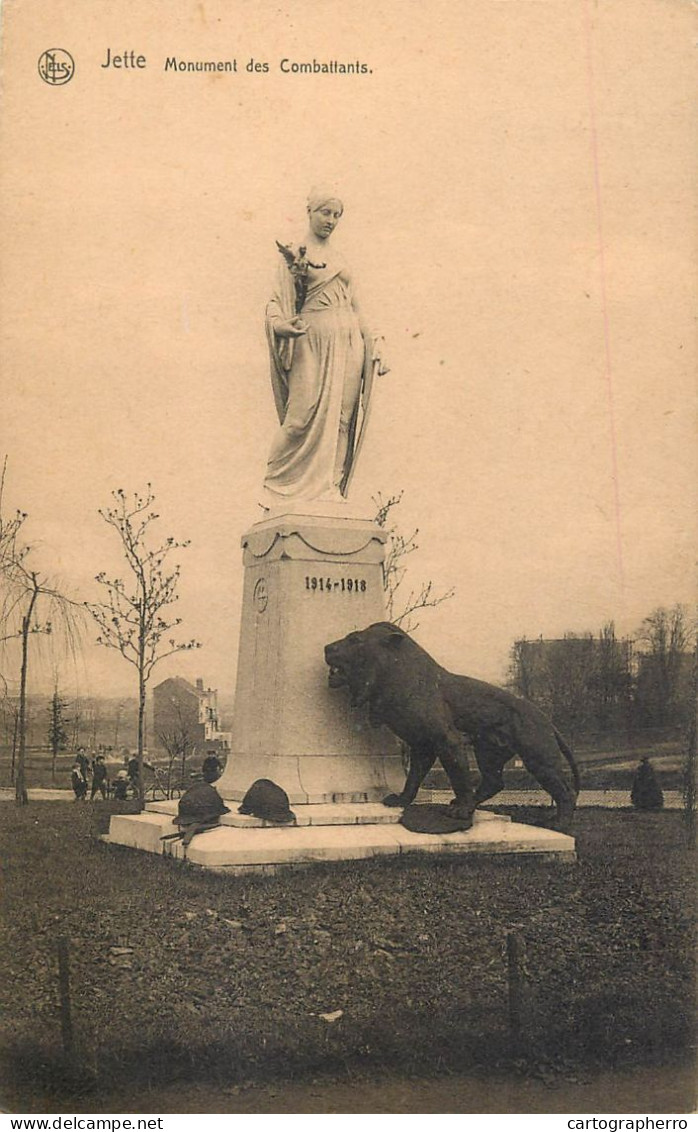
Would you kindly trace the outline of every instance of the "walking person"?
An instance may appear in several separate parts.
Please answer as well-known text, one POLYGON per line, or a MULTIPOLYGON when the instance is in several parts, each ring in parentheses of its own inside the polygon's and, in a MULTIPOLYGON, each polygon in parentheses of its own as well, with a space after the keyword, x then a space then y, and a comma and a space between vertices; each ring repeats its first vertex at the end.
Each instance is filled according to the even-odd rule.
POLYGON ((85 782, 87 782, 90 765, 88 756, 84 748, 80 747, 76 755, 76 762, 80 767, 85 782))
POLYGON ((108 775, 104 756, 98 755, 93 764, 93 770, 90 800, 94 801, 95 795, 99 791, 105 801, 107 797, 108 781, 108 775))
POLYGON ((128 760, 126 769, 130 784, 136 796, 139 794, 139 784, 140 780, 139 773, 139 761, 137 756, 131 756, 128 760))

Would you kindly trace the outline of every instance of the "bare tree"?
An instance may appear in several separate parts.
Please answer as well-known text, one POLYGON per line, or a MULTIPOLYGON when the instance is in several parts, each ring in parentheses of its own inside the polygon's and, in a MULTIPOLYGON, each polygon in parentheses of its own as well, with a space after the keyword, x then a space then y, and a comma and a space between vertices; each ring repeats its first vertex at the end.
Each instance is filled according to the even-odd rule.
POLYGON ((54 692, 48 710, 49 717, 48 738, 52 756, 51 763, 51 771, 52 781, 55 785, 56 773, 56 764, 59 751, 64 750, 68 741, 68 733, 66 729, 70 721, 65 714, 69 703, 59 695, 58 683, 56 682, 54 688, 54 692))
POLYGON ((455 591, 453 587, 443 592, 437 592, 432 581, 422 582, 417 589, 408 589, 402 585, 409 571, 405 560, 418 549, 417 537, 420 531, 416 528, 409 536, 403 536, 394 520, 394 510, 402 501, 403 491, 398 494, 384 498, 380 492, 372 498, 377 510, 374 521, 388 534, 382 571, 387 614, 390 621, 401 626, 408 633, 415 632, 420 622, 413 620, 413 615, 423 609, 436 607, 454 596, 455 591))
POLYGON ((10 780, 13 785, 15 780, 18 737, 19 715, 19 706, 17 698, 9 695, 7 682, 0 673, 0 687, 2 691, 1 707, 2 713, 5 745, 11 749, 10 764, 10 780))
POLYGON ((0 674, 0 715, 2 719, 3 737, 3 745, 10 747, 12 740, 12 734, 14 729, 16 717, 16 705, 13 699, 10 695, 6 679, 0 674))
POLYGON ((113 747, 116 752, 118 749, 118 743, 121 720, 126 704, 122 699, 116 704, 114 722, 114 730, 113 747))
POLYGON ((532 642, 525 637, 513 641, 510 651, 507 678, 507 685, 515 694, 531 700, 535 700, 540 684, 540 641, 532 642))
POLYGON ((83 719, 83 711, 80 699, 76 699, 74 703, 74 713, 72 719, 72 727, 71 746, 75 751, 81 746, 81 730, 83 719))
POLYGON ((18 748, 15 782, 15 797, 18 805, 26 804, 28 800, 25 781, 25 770, 27 730, 27 684, 29 664, 29 640, 38 634, 51 634, 55 622, 59 623, 67 643, 74 653, 77 643, 80 625, 80 606, 56 588, 50 579, 41 575, 30 565, 31 545, 23 541, 22 534, 27 514, 19 510, 10 518, 5 518, 3 511, 4 486, 7 462, 5 457, 0 483, 0 583, 2 587, 0 598, 0 619, 6 630, 0 644, 15 639, 21 641, 21 657, 17 730, 18 748))
POLYGON ((168 756, 167 779, 167 797, 171 797, 175 763, 179 761, 179 778, 183 785, 185 779, 187 759, 196 752, 196 736, 192 734, 189 721, 186 717, 180 704, 173 699, 173 708, 175 717, 169 728, 158 731, 157 737, 168 756))
POLYGON ((94 753, 98 746, 98 736, 102 720, 102 714, 100 700, 96 697, 92 697, 86 701, 84 716, 89 738, 88 744, 94 753))
POLYGON ((152 539, 152 525, 160 517, 153 509, 155 496, 149 483, 144 494, 135 492, 130 499, 121 488, 113 492, 114 506, 99 511, 100 516, 118 534, 126 565, 126 578, 108 578, 103 571, 95 578, 106 590, 106 602, 86 603, 100 630, 98 643, 117 651, 137 669, 138 689, 138 759, 140 800, 144 804, 143 760, 145 732, 145 711, 147 686, 155 666, 172 653, 201 647, 198 641, 179 642, 169 634, 181 624, 181 618, 169 616, 168 610, 178 599, 179 565, 169 566, 168 561, 173 552, 190 544, 169 537, 162 541, 152 539))
POLYGON ((627 639, 617 639, 615 631, 615 623, 611 620, 604 624, 599 633, 596 650, 596 659, 589 687, 593 701, 597 728, 601 732, 628 725, 632 690, 632 642, 627 639))
POLYGON ((597 681, 602 647, 594 638, 592 633, 579 634, 569 632, 561 639, 547 640, 541 638, 531 641, 524 638, 515 641, 510 653, 509 686, 515 693, 530 700, 546 712, 565 733, 573 737, 581 731, 590 731, 596 717, 596 701, 595 682, 597 681))
POLYGON ((642 714, 651 725, 662 727, 673 724, 685 724, 691 709, 691 653, 695 629, 686 605, 677 604, 671 608, 659 607, 646 617, 638 634, 638 640, 645 649, 638 656, 639 663, 637 695, 642 714))

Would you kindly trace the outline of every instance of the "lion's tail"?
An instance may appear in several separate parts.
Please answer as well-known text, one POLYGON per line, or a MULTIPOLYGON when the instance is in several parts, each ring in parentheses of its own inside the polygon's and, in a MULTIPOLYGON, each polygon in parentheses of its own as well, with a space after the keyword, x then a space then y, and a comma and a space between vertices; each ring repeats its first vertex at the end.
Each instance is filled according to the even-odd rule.
POLYGON ((569 765, 571 770, 576 793, 579 794, 581 786, 580 779, 579 770, 572 751, 556 727, 553 728, 558 745, 569 765))

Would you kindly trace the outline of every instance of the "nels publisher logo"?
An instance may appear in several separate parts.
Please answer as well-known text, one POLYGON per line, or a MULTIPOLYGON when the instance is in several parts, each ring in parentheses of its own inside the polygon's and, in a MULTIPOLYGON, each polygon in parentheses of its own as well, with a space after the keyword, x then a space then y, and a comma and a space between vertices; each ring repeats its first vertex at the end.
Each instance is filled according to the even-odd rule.
POLYGON ((75 70, 74 60, 68 51, 61 49, 50 49, 43 52, 38 61, 38 69, 40 77, 51 86, 65 85, 73 77, 75 70))

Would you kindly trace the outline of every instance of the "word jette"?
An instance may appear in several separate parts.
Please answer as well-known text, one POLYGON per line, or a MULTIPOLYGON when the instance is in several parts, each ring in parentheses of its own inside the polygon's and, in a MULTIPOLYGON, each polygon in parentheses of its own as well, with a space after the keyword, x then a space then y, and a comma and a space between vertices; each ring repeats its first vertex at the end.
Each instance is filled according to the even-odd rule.
POLYGON ((116 69, 141 69, 145 68, 147 64, 146 58, 143 54, 136 55, 134 50, 125 51, 123 54, 116 54, 112 55, 110 47, 107 49, 106 61, 100 65, 104 68, 112 67, 116 69))

